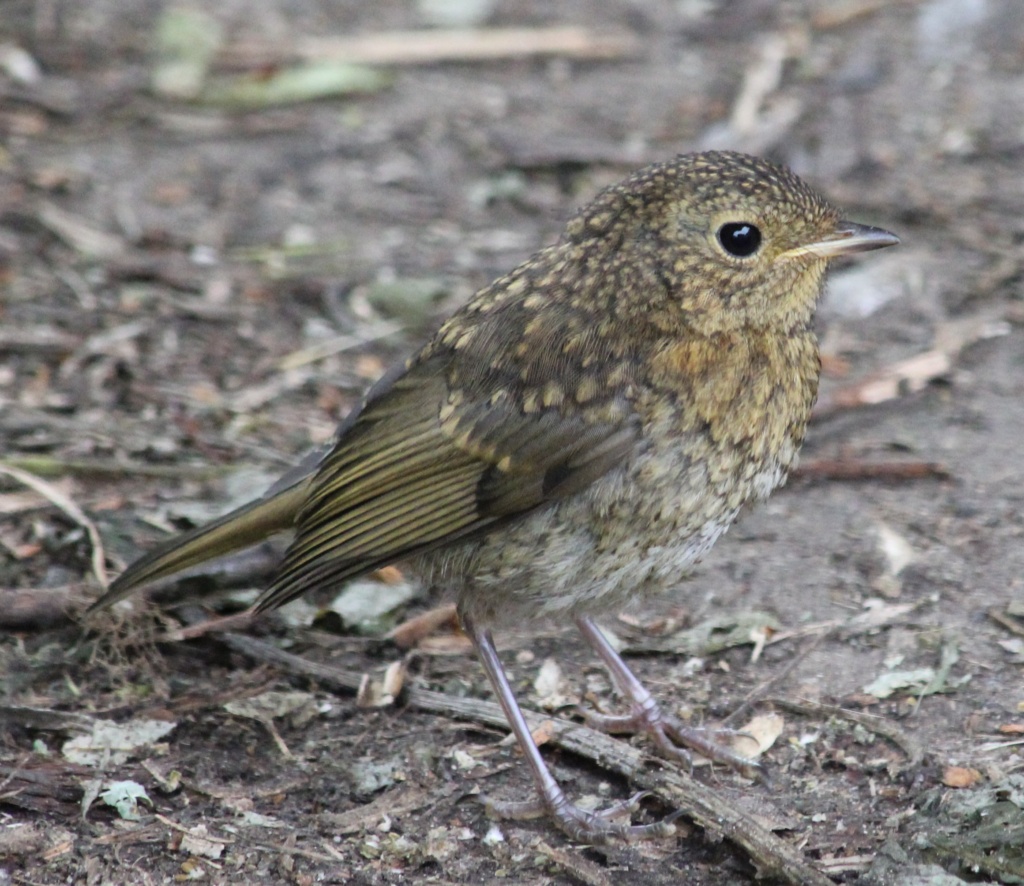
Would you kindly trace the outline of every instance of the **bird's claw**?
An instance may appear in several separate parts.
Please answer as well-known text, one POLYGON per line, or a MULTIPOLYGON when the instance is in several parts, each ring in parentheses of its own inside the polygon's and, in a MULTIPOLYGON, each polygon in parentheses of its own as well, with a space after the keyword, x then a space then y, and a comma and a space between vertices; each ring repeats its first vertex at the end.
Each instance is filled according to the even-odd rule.
POLYGON ((585 709, 581 711, 587 725, 599 731, 614 734, 647 734, 663 757, 678 761, 692 769, 693 763, 691 750, 711 760, 725 765, 753 778, 762 770, 757 762, 736 752, 719 741, 723 738, 731 738, 745 734, 734 729, 690 727, 663 711, 657 704, 636 705, 632 713, 623 715, 608 715, 585 709))
POLYGON ((657 822, 641 825, 624 824, 616 820, 637 811, 640 802, 650 792, 642 791, 629 798, 599 810, 588 810, 571 803, 563 794, 550 801, 539 797, 533 800, 521 801, 501 801, 488 797, 483 798, 485 809, 492 818, 526 820, 549 816, 566 835, 576 841, 593 845, 601 845, 616 841, 630 842, 647 839, 665 839, 677 833, 673 822, 680 812, 657 822))

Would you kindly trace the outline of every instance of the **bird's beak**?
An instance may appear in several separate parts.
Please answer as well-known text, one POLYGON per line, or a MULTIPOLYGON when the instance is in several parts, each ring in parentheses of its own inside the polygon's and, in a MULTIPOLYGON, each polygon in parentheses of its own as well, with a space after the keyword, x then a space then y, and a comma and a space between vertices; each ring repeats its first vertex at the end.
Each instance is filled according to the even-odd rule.
POLYGON ((883 229, 843 220, 838 222, 835 231, 822 240, 796 247, 783 253, 783 257, 794 257, 809 254, 819 258, 831 259, 841 256, 883 248, 901 243, 899 237, 883 229))

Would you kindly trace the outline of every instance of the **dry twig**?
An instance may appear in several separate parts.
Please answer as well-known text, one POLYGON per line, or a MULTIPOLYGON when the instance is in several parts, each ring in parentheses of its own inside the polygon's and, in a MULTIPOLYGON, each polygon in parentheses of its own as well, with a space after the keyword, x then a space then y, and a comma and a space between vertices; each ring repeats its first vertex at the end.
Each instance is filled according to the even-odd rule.
POLYGON ((916 461, 892 461, 870 462, 856 459, 838 458, 822 458, 802 462, 791 474, 791 478, 840 481, 884 480, 890 482, 910 481, 924 479, 950 479, 951 474, 948 468, 938 462, 916 461))
POLYGON ((53 485, 32 474, 7 464, 0 463, 0 474, 5 475, 30 488, 44 497, 76 523, 84 529, 89 538, 92 550, 91 560, 93 572, 102 589, 106 589, 108 585, 105 563, 105 554, 100 534, 95 525, 75 502, 53 485))
POLYGON ((469 62, 544 55, 588 59, 614 59, 626 57, 636 52, 639 45, 635 37, 627 33, 600 33, 578 26, 553 27, 398 31, 346 37, 310 37, 299 41, 283 53, 276 47, 263 43, 236 44, 221 52, 221 60, 236 67, 250 67, 284 63, 288 56, 309 61, 329 61, 371 65, 418 65, 448 61, 469 62))

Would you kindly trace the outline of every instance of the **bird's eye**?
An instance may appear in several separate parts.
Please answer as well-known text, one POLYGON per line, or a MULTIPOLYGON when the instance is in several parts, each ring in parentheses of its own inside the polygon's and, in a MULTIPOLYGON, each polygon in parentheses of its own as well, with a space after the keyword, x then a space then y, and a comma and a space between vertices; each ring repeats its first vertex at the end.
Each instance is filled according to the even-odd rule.
POLYGON ((762 236, 758 227, 753 224, 745 222, 732 222, 723 224, 718 230, 717 237, 722 247, 728 254, 738 258, 745 258, 754 254, 760 247, 762 240, 762 236))

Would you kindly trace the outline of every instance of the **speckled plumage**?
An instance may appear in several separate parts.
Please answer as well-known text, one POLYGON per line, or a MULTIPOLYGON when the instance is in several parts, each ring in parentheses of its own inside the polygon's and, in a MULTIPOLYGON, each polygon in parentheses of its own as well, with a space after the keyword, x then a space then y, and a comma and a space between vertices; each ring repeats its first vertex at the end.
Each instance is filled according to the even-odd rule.
POLYGON ((721 379, 704 386, 693 385, 682 398, 668 397, 662 388, 679 369, 680 356, 669 349, 651 364, 656 371, 638 378, 623 395, 637 421, 637 441, 623 462, 579 493, 543 506, 517 522, 504 523, 478 537, 422 555, 413 569, 438 586, 455 591, 462 609, 484 623, 499 624, 620 609, 652 592, 677 587, 689 566, 705 553, 729 526, 746 500, 767 497, 794 464, 816 388, 817 350, 807 330, 795 332, 764 358, 759 375, 750 375, 750 342, 721 343, 705 364, 721 379), (799 376, 791 370, 801 362, 814 369, 799 376), (736 421, 723 425, 723 414, 733 416, 736 421))
MULTIPOLYGON (((411 363, 404 381, 430 393, 425 404, 437 447, 431 495, 445 488, 444 462, 450 464, 452 484, 464 479, 450 457, 469 453, 481 471, 470 480, 501 488, 478 497, 488 503, 473 536, 414 558, 414 570, 455 591, 462 611, 490 623, 618 607, 659 583, 670 582, 711 546, 750 497, 767 495, 784 477, 795 458, 817 387, 818 357, 810 322, 826 262, 811 255, 779 262, 776 257, 834 227, 839 217, 835 210, 785 170, 739 155, 718 154, 652 166, 607 191, 570 221, 563 238, 484 290, 450 319, 411 363), (717 216, 745 219, 772 233, 757 258, 737 260, 714 243, 717 216), (603 446, 596 477, 581 463, 603 446), (563 467, 562 488, 550 480, 563 467)), ((299 537, 271 594, 284 598, 322 581, 343 561, 324 527, 340 527, 350 507, 346 490, 325 479, 336 456, 327 457, 313 501, 301 512, 299 537)), ((447 510, 423 507, 419 516, 425 526, 445 518, 447 510)))
POLYGON ((275 581, 256 606, 268 609, 309 590, 403 558, 426 578, 455 591, 462 611, 495 622, 620 607, 637 595, 673 581, 721 535, 747 500, 770 494, 794 464, 817 388, 818 358, 811 322, 828 259, 802 248, 831 237, 840 223, 837 211, 788 170, 746 155, 713 151, 654 164, 602 192, 569 221, 562 238, 480 292, 448 320, 418 354, 371 389, 362 408, 341 425, 335 446, 253 504, 158 548, 123 573, 99 606, 142 584, 293 525, 298 531, 275 581), (732 257, 715 236, 728 221, 750 222, 762 232, 761 248, 751 257, 732 257))
POLYGON ((159 547, 132 565, 95 606, 106 605, 148 582, 289 528, 296 532, 276 578, 252 610, 258 612, 397 560, 456 594, 460 614, 526 754, 544 804, 562 827, 577 839, 653 835, 653 825, 626 829, 568 803, 536 750, 500 665, 486 626, 546 617, 571 618, 609 666, 634 708, 624 724, 649 731, 669 754, 680 741, 733 764, 737 759, 664 715, 589 619, 592 613, 619 608, 657 588, 677 586, 682 573, 715 543, 748 500, 765 497, 783 481, 796 459, 816 392, 820 361, 811 321, 830 257, 895 244, 892 234, 841 221, 838 212, 789 171, 753 157, 712 151, 653 165, 607 189, 569 221, 562 238, 486 288, 450 318, 420 352, 372 388, 361 409, 344 421, 330 450, 307 460, 260 500, 159 547))

